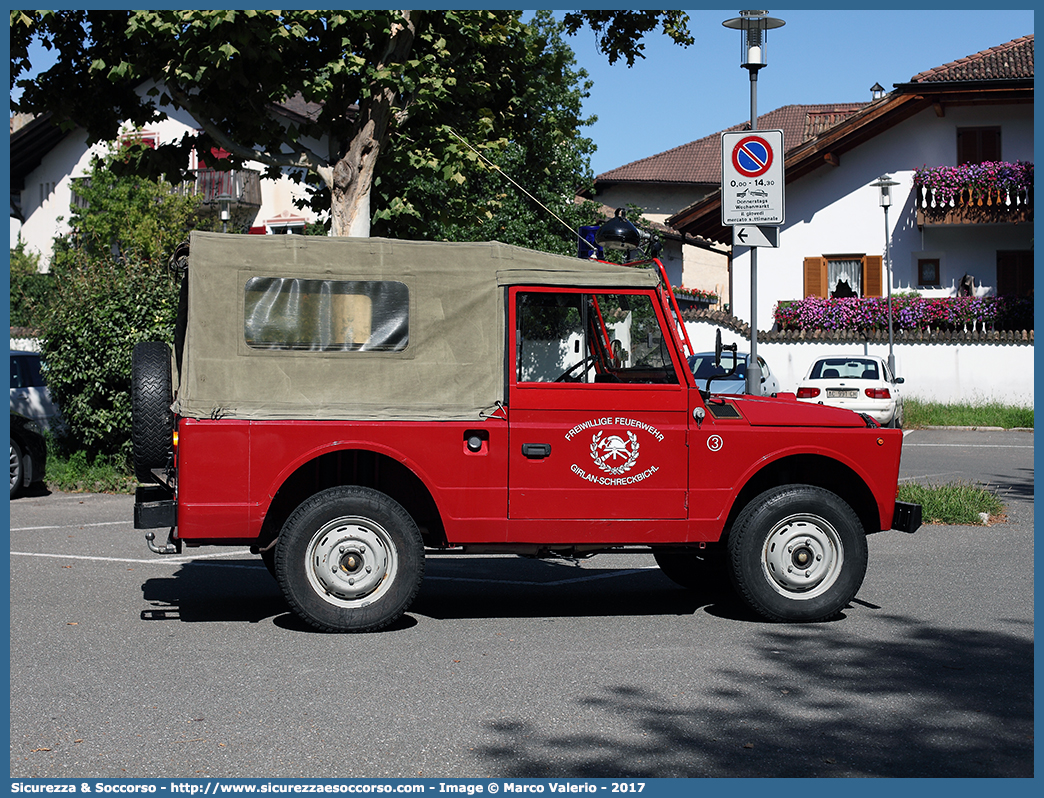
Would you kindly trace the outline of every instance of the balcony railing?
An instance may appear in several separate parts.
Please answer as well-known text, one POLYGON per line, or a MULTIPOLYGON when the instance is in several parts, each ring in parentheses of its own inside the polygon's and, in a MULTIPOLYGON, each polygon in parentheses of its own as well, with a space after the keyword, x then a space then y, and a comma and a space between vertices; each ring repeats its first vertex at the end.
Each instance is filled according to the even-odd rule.
POLYGON ((230 206, 243 208, 248 207, 259 208, 261 204, 260 173, 255 170, 235 170, 223 171, 204 168, 194 170, 194 180, 184 182, 178 188, 178 193, 199 195, 205 205, 218 204, 221 199, 229 198, 230 206))
POLYGON ((931 225, 956 225, 998 223, 1016 224, 1033 221, 1032 192, 976 192, 971 189, 962 190, 958 195, 947 200, 937 200, 934 191, 925 187, 914 188, 919 196, 915 196, 918 226, 931 225))
MULTIPOLYGON (((180 195, 199 195, 204 205, 218 205, 221 199, 228 198, 231 210, 260 208, 261 204, 260 173, 255 170, 238 170, 222 171, 206 168, 192 170, 194 177, 175 186, 173 191, 180 195)), ((87 202, 77 191, 77 187, 89 185, 90 178, 75 178, 72 182, 72 204, 78 208, 87 208, 87 202)))
POLYGON ((1001 223, 1016 224, 1033 220, 1033 162, 987 162, 982 164, 966 164, 956 167, 937 167, 918 170, 914 176, 914 202, 919 226, 936 224, 943 225, 1001 223))

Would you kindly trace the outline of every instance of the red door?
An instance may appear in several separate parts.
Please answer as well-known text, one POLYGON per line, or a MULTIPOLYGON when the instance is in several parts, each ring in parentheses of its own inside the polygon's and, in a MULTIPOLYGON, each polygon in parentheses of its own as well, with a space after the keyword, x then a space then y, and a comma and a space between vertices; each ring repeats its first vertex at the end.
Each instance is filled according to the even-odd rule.
POLYGON ((635 292, 606 293, 564 289, 513 289, 509 300, 516 337, 509 388, 509 519, 609 520, 684 519, 686 515, 688 393, 677 371, 677 358, 662 333, 663 320, 651 293, 635 292))

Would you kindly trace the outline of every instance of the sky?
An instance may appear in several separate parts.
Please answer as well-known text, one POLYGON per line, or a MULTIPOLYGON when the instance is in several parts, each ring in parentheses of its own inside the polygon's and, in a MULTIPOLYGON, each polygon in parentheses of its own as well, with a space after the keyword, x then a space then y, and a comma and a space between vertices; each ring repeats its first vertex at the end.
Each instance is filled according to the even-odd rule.
MULTIPOLYGON (((757 83, 757 109, 759 116, 784 105, 863 102, 871 100, 871 87, 877 82, 888 91, 919 73, 1032 33, 1034 16, 1027 3, 1026 10, 882 10, 850 11, 769 9, 767 15, 784 20, 785 25, 767 33, 766 67, 760 71, 757 83)), ((584 133, 598 145, 591 164, 595 175, 687 143, 750 120, 750 73, 741 67, 741 32, 723 27, 722 21, 739 16, 739 8, 731 10, 689 10, 689 27, 696 44, 683 49, 659 33, 646 36, 646 58, 629 69, 622 60, 610 67, 607 58, 597 51, 593 33, 584 30, 566 40, 595 84, 583 106, 586 114, 599 117, 584 133)))

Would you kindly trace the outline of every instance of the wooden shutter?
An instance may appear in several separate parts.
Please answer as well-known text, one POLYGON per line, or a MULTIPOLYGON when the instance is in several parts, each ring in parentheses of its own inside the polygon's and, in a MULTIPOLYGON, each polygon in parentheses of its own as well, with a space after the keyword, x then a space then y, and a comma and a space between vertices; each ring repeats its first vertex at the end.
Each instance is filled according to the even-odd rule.
POLYGON ((998 126, 988 128, 958 128, 957 133, 957 161, 958 165, 969 163, 976 164, 988 161, 999 161, 1001 156, 1001 130, 998 126))
POLYGON ((827 285, 827 259, 822 257, 810 257, 804 259, 804 276, 803 297, 811 296, 824 297, 828 296, 827 285))
POLYGON ((863 257, 863 296, 870 297, 879 297, 883 295, 883 256, 867 255, 863 257))

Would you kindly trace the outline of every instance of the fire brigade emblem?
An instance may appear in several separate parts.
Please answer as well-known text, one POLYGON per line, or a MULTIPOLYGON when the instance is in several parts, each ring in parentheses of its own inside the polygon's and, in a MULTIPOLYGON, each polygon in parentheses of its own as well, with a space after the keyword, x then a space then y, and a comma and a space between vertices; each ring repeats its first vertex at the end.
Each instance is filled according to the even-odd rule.
POLYGON ((619 475, 628 472, 635 464, 639 455, 639 443, 634 433, 626 432, 627 439, 615 434, 604 437, 601 431, 593 435, 591 446, 591 456, 596 465, 602 470, 612 475, 619 475))

